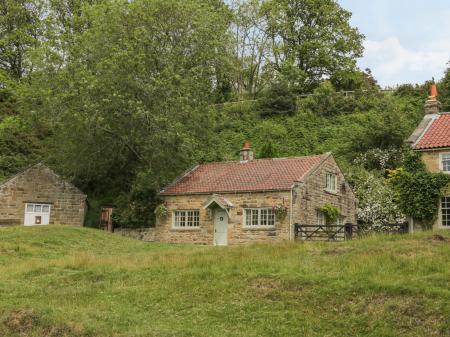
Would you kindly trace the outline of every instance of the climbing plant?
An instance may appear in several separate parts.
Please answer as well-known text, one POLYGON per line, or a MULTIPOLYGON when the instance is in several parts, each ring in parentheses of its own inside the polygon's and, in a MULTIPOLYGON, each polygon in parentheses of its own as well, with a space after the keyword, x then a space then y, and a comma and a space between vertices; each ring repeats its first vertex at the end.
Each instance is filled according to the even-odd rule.
POLYGON ((404 167, 401 167, 395 170, 389 170, 389 180, 392 184, 397 194, 398 202, 400 209, 406 214, 421 222, 424 229, 430 229, 438 213, 440 199, 444 194, 445 189, 450 183, 450 176, 442 173, 433 173, 427 172, 418 154, 412 153, 405 157, 404 167))
POLYGON ((320 211, 324 214, 326 223, 328 225, 335 224, 337 221, 340 215, 341 214, 339 209, 334 206, 329 204, 324 204, 320 209, 320 211))

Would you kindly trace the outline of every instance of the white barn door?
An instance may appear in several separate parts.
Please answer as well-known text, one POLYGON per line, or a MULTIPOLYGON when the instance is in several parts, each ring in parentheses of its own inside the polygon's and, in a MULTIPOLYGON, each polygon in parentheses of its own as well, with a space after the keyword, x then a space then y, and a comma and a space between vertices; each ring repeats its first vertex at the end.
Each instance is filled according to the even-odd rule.
POLYGON ((24 226, 43 225, 48 225, 50 217, 51 205, 47 204, 33 203, 26 203, 25 206, 24 226))

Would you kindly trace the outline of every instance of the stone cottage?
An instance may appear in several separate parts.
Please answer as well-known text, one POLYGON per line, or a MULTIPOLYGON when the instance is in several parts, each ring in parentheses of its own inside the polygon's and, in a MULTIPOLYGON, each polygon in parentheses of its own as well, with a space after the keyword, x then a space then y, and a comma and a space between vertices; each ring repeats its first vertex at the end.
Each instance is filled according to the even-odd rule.
POLYGON ((26 225, 24 226, 55 224, 62 224, 83 226, 86 207, 86 195, 74 186, 60 177, 49 168, 43 164, 39 163, 16 175, 0 185, 0 226, 15 225, 26 225))
POLYGON ((233 161, 209 163, 196 166, 177 179, 160 193, 164 201, 166 216, 159 216, 153 231, 153 240, 174 243, 189 243, 223 245, 253 242, 271 242, 285 240, 293 240, 294 236, 293 228, 295 223, 308 224, 324 224, 326 216, 319 210, 323 205, 330 204, 338 208, 341 215, 337 222, 356 222, 356 199, 331 153, 312 156, 254 160, 251 148, 247 142, 240 152, 240 161, 233 161))
MULTIPOLYGON (((419 152, 423 161, 430 172, 440 172, 450 174, 450 112, 441 112, 441 104, 437 99, 437 92, 436 85, 432 84, 430 94, 425 105, 425 116, 413 133, 406 141, 414 150, 419 152)), ((437 229, 442 228, 450 229, 450 185, 439 203, 439 213, 433 227, 437 229)))

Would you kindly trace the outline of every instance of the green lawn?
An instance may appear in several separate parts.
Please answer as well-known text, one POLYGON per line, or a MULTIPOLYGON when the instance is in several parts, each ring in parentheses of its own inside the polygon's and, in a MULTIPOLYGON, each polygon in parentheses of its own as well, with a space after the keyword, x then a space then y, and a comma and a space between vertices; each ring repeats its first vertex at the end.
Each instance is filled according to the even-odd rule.
POLYGON ((260 244, 242 247, 220 247, 177 246, 141 242, 91 229, 56 226, 0 229, 0 336, 193 336, 343 336, 347 337, 366 336, 450 336, 450 232, 441 232, 441 241, 431 233, 385 237, 374 237, 342 243, 288 243, 273 245, 260 244))

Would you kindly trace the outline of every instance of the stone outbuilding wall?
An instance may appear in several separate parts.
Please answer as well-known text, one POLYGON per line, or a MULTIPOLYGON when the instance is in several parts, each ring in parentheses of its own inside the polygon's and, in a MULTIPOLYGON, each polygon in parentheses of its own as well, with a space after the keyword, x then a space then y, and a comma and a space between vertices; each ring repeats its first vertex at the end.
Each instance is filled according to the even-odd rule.
POLYGON ((46 166, 42 164, 37 164, 8 180, 0 186, 0 225, 24 225, 25 207, 26 203, 41 203, 50 205, 50 215, 49 224, 62 224, 83 226, 86 208, 86 195, 73 185, 65 181, 46 166))

